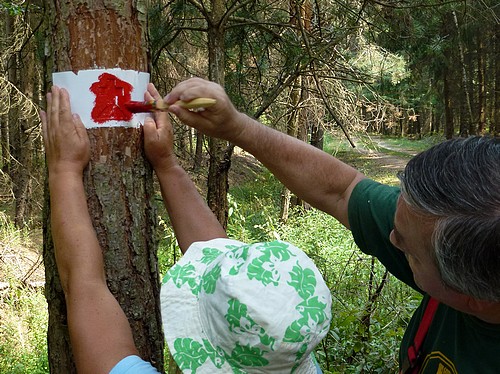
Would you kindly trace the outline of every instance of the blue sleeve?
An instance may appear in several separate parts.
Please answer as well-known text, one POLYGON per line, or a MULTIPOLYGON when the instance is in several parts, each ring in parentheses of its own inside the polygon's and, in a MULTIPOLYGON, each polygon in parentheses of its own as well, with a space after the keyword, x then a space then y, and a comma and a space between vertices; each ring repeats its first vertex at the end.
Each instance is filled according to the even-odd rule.
POLYGON ((311 354, 311 356, 315 365, 316 370, 316 374, 323 374, 318 362, 315 355, 313 354, 311 354))
POLYGON ((143 360, 140 357, 133 355, 126 357, 116 364, 110 372, 109 374, 157 374, 160 372, 153 367, 150 363, 143 360))

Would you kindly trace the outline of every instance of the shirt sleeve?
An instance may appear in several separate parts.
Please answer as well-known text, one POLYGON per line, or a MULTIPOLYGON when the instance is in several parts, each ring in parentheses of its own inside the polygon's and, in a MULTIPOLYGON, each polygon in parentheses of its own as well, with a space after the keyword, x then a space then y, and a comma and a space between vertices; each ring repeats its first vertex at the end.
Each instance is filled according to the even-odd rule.
POLYGON ((150 363, 143 360, 139 357, 135 355, 131 355, 124 358, 113 367, 109 374, 157 374, 160 372, 153 367, 150 363))
POLYGON ((389 236, 393 228, 395 211, 400 192, 400 188, 384 185, 369 179, 365 179, 358 183, 352 192, 348 206, 348 214, 350 227, 355 241, 357 245, 364 253, 375 256, 388 270, 393 275, 416 290, 421 292, 414 282, 413 274, 406 258, 402 252, 390 243, 389 236))

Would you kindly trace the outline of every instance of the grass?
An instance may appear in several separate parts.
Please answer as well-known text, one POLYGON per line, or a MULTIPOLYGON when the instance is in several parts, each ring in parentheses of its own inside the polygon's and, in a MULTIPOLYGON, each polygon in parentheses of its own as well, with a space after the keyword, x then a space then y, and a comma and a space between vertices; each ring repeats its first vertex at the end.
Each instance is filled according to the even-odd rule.
MULTIPOLYGON (((331 217, 316 210, 293 209, 286 224, 280 223, 279 219, 281 184, 265 169, 250 181, 232 188, 229 197, 230 204, 228 233, 230 237, 246 242, 273 240, 277 238, 291 242, 305 250, 317 264, 332 292, 333 300, 333 320, 330 331, 315 353, 325 373, 391 373, 397 371, 397 354, 399 343, 411 313, 418 304, 419 296, 391 277, 374 307, 368 331, 361 322, 368 303, 368 281, 370 274, 374 274, 376 283, 381 281, 384 270, 381 265, 360 253, 347 230, 331 217)), ((18 281, 20 277, 5 266, 4 258, 0 256, 0 275, 8 279, 9 289, 0 292, 0 373, 48 373, 46 334, 47 320, 47 305, 42 291, 28 288, 18 281)), ((394 170, 383 168, 379 161, 369 157, 358 149, 352 149, 342 137, 329 137, 327 141, 326 151, 357 168, 370 177, 385 183, 393 184, 398 183, 394 170)), ((365 135, 356 139, 359 148, 371 150, 377 148, 392 157, 409 158, 408 151, 417 152, 427 148, 437 139, 409 140, 382 138, 383 144, 390 148, 402 148, 403 152, 387 149, 365 135)), ((158 255, 160 264, 160 271, 162 276, 181 255, 167 218, 162 214, 159 230, 161 237, 158 255)), ((7 245, 21 252, 21 248, 36 245, 29 242, 27 234, 14 229, 4 214, 0 214, 0 240, 4 252, 7 245)))
POLYGON ((37 244, 26 230, 17 230, 10 222, 7 216, 0 212, 0 274, 5 287, 0 291, 0 373, 18 374, 31 373, 48 373, 47 343, 46 332, 48 317, 47 305, 42 288, 32 288, 25 284, 22 279, 32 270, 20 265, 26 262, 28 255, 36 251, 37 244))
POLYGON ((2 295, 0 310, 0 372, 9 374, 40 373, 48 373, 47 343, 46 330, 48 315, 45 297, 42 290, 30 290, 11 284, 10 291, 2 295))

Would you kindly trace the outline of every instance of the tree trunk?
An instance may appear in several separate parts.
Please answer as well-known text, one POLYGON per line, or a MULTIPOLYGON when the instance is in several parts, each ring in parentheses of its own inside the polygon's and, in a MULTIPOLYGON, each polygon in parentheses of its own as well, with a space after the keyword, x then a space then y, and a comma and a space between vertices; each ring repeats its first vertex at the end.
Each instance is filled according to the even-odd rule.
MULTIPOLYGON (((296 77, 295 84, 290 88, 289 100, 291 108, 290 109, 287 120, 287 134, 293 137, 297 137, 298 132, 299 120, 299 115, 301 99, 302 80, 302 76, 296 77)), ((288 220, 288 216, 291 203, 291 199, 292 195, 288 188, 283 184, 281 194, 281 198, 280 221, 285 222, 288 220)))
MULTIPOLYGON (((304 107, 303 104, 307 99, 307 87, 309 83, 305 76, 299 75, 295 80, 291 88, 290 97, 291 111, 287 120, 287 134, 303 141, 307 142, 309 128, 313 129, 309 124, 308 107, 304 107)), ((289 1, 289 9, 291 16, 289 21, 292 26, 297 32, 299 37, 302 30, 311 31, 312 7, 311 2, 307 0, 301 3, 300 5, 293 1, 289 1)), ((280 220, 285 223, 288 218, 289 208, 303 204, 305 203, 297 197, 292 195, 286 186, 282 186, 280 220)))
POLYGON ((447 139, 451 139, 454 134, 454 126, 453 113, 451 101, 450 84, 449 72, 448 67, 444 67, 443 72, 443 87, 444 107, 445 117, 444 130, 444 134, 447 139))
POLYGON ((477 38, 478 47, 477 54, 477 60, 478 94, 478 115, 477 134, 482 134, 486 126, 486 99, 485 74, 484 45, 482 39, 484 34, 478 33, 477 38))
MULTIPOLYGON (((491 123, 490 128, 490 134, 494 136, 500 136, 500 58, 495 58, 497 59, 493 59, 494 69, 494 85, 493 110, 493 114, 491 123)), ((497 23, 495 27, 494 44, 495 48, 496 56, 500 56, 500 24, 497 23)))
MULTIPOLYGON (((7 115, 2 115, 1 130, 1 140, 2 162, 2 171, 5 173, 10 174, 11 155, 10 140, 10 109, 7 115)), ((8 41, 12 36, 13 31, 14 27, 14 20, 12 16, 7 12, 5 14, 5 36, 8 41)), ((6 61, 8 68, 7 74, 10 82, 11 74, 16 70, 11 70, 12 66, 16 67, 14 58, 10 58, 6 61)))
POLYGON ((310 144, 319 149, 322 150, 324 149, 324 130, 322 126, 316 122, 315 122, 311 124, 311 139, 310 144))
MULTIPOLYGON (((16 186, 18 182, 20 170, 22 168, 19 161, 20 157, 21 143, 21 133, 19 123, 20 114, 19 111, 19 105, 16 105, 17 99, 17 93, 14 87, 19 87, 18 72, 18 55, 14 50, 8 60, 8 80, 11 86, 9 91, 10 101, 11 104, 8 113, 8 129, 9 149, 8 153, 9 157, 9 163, 7 169, 12 182, 14 198, 15 199, 18 192, 16 186)), ((13 36, 16 32, 14 24, 14 16, 8 16, 6 28, 10 31, 9 35, 13 36)))
POLYGON ((469 85, 469 80, 467 74, 467 69, 465 59, 465 49, 463 44, 461 40, 461 36, 460 27, 458 23, 458 19, 455 11, 453 11, 452 14, 457 33, 457 40, 459 55, 459 64, 461 71, 462 85, 460 95, 460 132, 461 136, 465 136, 469 135, 470 127, 473 121, 471 100, 468 87, 469 85))
MULTIPOLYGON (((163 338, 159 302, 159 278, 156 251, 153 177, 151 168, 145 159, 142 147, 142 128, 110 127, 88 129, 91 145, 91 161, 84 174, 84 183, 87 194, 89 210, 104 256, 106 274, 109 288, 121 305, 131 324, 135 343, 142 358, 151 362, 158 370, 163 371, 163 338)), ((55 71, 75 71, 98 68, 119 68, 148 72, 148 63, 146 49, 146 1, 71 1, 54 0, 51 4, 51 23, 52 59, 55 71)), ((44 259, 46 271, 46 294, 49 307, 49 320, 48 343, 50 369, 52 373, 74 373, 75 369, 68 335, 64 297, 57 273, 50 230, 48 193, 47 191, 44 218, 44 259)))
MULTIPOLYGON (((210 157, 209 172, 207 184, 207 203, 223 227, 227 229, 228 211, 228 201, 227 196, 229 188, 228 178, 233 148, 227 141, 213 138, 209 138, 209 151, 210 157)), ((208 21, 208 39, 209 61, 209 79, 223 86, 224 86, 225 62, 225 45, 224 41, 225 23, 222 21, 225 14, 225 2, 221 0, 211 0, 212 8, 211 17, 208 21)))
POLYGON ((196 130, 196 144, 194 158, 193 167, 193 171, 197 172, 200 169, 202 165, 203 159, 203 151, 204 135, 200 132, 196 130))
MULTIPOLYGON (((31 130, 34 127, 33 118, 26 113, 18 117, 17 131, 20 147, 16 152, 16 165, 14 169, 13 186, 15 201, 15 213, 14 222, 17 228, 22 228, 26 226, 31 216, 32 179, 31 176, 33 169, 33 148, 31 130)), ((33 83, 35 79, 34 68, 35 54, 31 43, 26 45, 26 51, 20 51, 18 60, 20 64, 18 68, 21 73, 19 76, 19 87, 29 101, 34 97, 34 88, 33 83)))

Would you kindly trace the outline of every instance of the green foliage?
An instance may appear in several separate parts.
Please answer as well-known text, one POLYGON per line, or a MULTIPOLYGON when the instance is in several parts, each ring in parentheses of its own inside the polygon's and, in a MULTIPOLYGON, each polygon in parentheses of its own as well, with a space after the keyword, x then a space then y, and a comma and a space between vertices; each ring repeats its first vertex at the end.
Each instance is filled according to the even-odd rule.
POLYGON ((355 66, 367 75, 371 81, 368 83, 373 83, 376 81, 385 81, 392 85, 396 85, 400 83, 405 79, 409 77, 410 73, 408 69, 407 63, 403 57, 385 50, 374 44, 366 44, 352 60, 353 65, 355 66))
POLYGON ((8 287, 0 291, 0 373, 18 374, 31 373, 48 373, 47 341, 46 332, 48 317, 47 304, 42 289, 34 290, 22 284, 19 277, 13 270, 8 260, 12 256, 18 256, 23 254, 22 250, 30 243, 27 232, 16 229, 7 217, 0 211, 0 247, 2 251, 0 274, 0 280, 8 282, 8 287), (9 249, 13 252, 9 254, 9 249))
POLYGON ((159 216, 159 224, 158 231, 159 239, 158 252, 157 252, 160 275, 162 280, 165 274, 176 262, 182 255, 173 231, 172 227, 169 222, 168 218, 163 218, 163 216, 159 216))
POLYGON ((1 1, 0 4, 0 12, 6 11, 7 12, 12 16, 21 15, 24 11, 25 7, 22 3, 22 1, 19 5, 18 2, 8 1, 1 1))
POLYGON ((263 176, 259 176, 253 181, 241 186, 237 186, 231 189, 228 197, 230 206, 227 232, 229 237, 236 238, 247 243, 272 240, 276 238, 276 230, 278 226, 278 217, 280 204, 279 200, 281 185, 270 172, 265 172, 263 176))
POLYGON ((48 364, 46 334, 46 330, 48 315, 46 301, 42 291, 35 291, 11 284, 8 292, 3 294, 0 309, 0 372, 16 374, 33 373, 48 373, 48 364))

